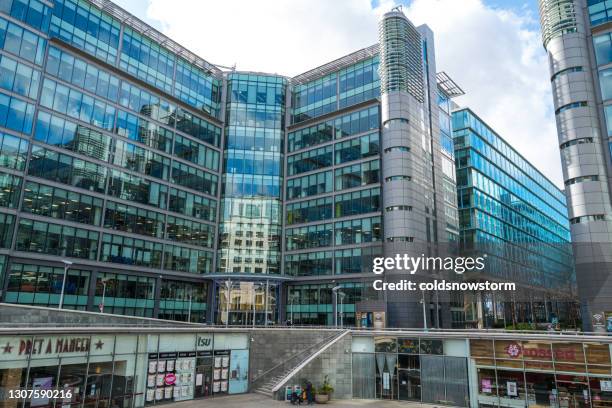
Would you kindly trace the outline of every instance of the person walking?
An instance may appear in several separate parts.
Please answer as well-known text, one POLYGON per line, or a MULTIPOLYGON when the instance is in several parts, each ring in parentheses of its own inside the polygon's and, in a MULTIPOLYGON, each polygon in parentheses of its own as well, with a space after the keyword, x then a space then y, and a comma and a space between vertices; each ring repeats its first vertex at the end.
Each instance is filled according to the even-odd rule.
POLYGON ((314 397, 313 386, 311 382, 307 380, 305 388, 307 404, 311 406, 314 402, 314 397))

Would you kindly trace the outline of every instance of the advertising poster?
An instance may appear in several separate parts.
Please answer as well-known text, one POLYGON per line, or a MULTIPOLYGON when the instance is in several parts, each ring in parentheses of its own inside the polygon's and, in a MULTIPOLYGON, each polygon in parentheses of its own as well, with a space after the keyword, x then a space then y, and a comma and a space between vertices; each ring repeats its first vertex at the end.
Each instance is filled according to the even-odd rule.
POLYGON ((513 397, 517 397, 518 395, 517 384, 516 382, 508 381, 507 384, 507 395, 513 397))
POLYGON ((248 350, 231 350, 229 374, 230 376, 229 383, 229 394, 245 393, 248 389, 248 350))
MULTIPOLYGON (((40 378, 35 378, 32 382, 32 386, 33 390, 47 390, 52 389, 53 377, 42 377, 40 378)), ((49 401, 49 398, 43 398, 32 398, 31 403, 31 407, 35 407, 48 405, 49 401)))
POLYGON ((482 379, 481 384, 482 392, 485 393, 491 393, 492 389, 492 381, 489 379, 482 379))

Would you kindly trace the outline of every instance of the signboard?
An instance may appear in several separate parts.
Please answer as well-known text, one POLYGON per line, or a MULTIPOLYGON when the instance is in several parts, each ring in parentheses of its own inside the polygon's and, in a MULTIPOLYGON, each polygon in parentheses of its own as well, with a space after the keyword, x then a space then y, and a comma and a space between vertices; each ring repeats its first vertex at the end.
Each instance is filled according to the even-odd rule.
POLYGON ((517 384, 516 382, 508 381, 507 384, 507 395, 513 397, 517 397, 518 395, 517 384))
POLYGON ((208 350, 212 349, 213 345, 213 335, 211 334, 205 335, 207 334, 202 334, 197 336, 197 350, 208 350))
POLYGON ((386 325, 385 322, 385 312, 373 312, 373 327, 376 329, 384 329, 386 325))
POLYGON ((606 380, 600 380, 600 388, 602 392, 612 392, 612 381, 606 380))
POLYGON ((27 359, 30 355, 34 358, 72 357, 83 356, 89 353, 101 355, 109 353, 108 344, 107 340, 104 336, 96 337, 67 336, 29 337, 23 338, 7 336, 0 338, 0 360, 10 360, 27 359))
POLYGON ((173 373, 167 373, 164 378, 164 383, 167 385, 174 385, 176 381, 176 375, 173 373))
POLYGON ((597 312, 592 315, 591 320, 594 333, 595 332, 602 333, 602 332, 606 332, 606 314, 603 312, 597 312))

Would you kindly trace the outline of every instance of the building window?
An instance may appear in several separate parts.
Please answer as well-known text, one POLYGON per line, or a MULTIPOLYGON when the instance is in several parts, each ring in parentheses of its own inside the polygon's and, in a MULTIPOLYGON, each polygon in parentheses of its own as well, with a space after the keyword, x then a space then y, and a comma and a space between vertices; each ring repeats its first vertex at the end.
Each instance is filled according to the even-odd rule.
POLYGON ((565 111, 576 108, 584 107, 588 106, 586 101, 579 101, 581 102, 576 102, 564 105, 558 108, 555 112, 557 115, 565 111))
POLYGON ((593 37, 593 41, 595 52, 596 61, 598 66, 605 65, 612 62, 612 40, 609 32, 604 34, 593 37))
MULTIPOLYGON (((39 306, 56 307, 59 303, 62 288, 64 268, 20 263, 12 263, 8 275, 8 285, 5 297, 6 302, 21 304, 27 304, 39 306)), ((64 289, 64 297, 63 308, 85 310, 87 305, 90 275, 88 271, 71 268, 67 271, 64 289)))

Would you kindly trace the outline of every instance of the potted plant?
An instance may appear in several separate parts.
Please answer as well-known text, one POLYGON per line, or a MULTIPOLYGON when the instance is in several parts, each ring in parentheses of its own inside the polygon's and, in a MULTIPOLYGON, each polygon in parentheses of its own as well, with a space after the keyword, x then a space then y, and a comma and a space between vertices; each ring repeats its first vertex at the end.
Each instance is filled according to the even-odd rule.
POLYGON ((334 389, 329 382, 328 375, 325 375, 323 384, 317 389, 315 397, 315 401, 318 403, 324 404, 328 402, 332 393, 333 393, 334 389))

